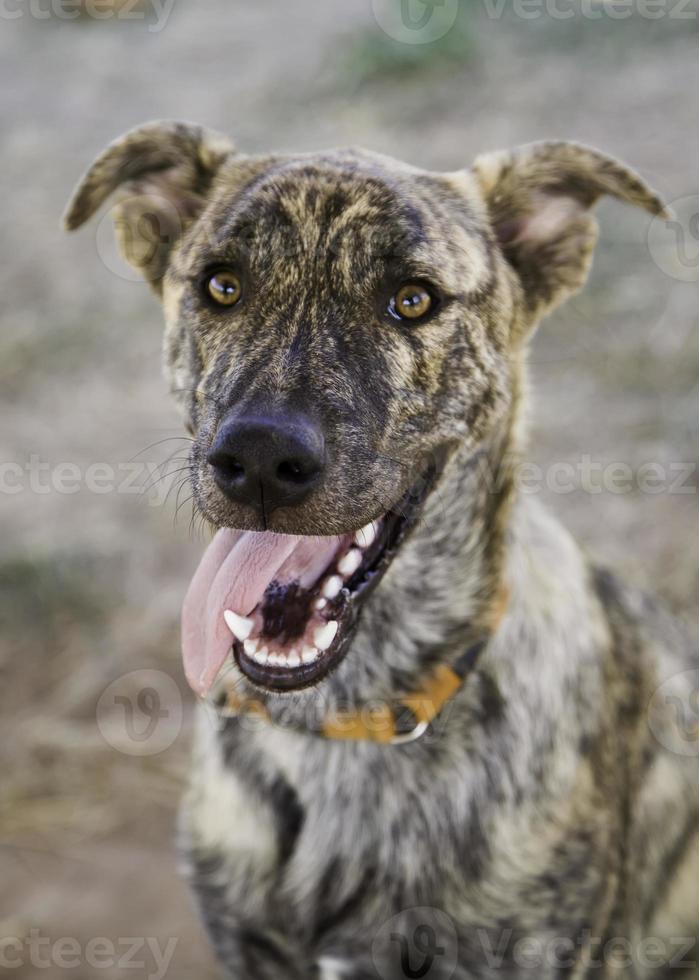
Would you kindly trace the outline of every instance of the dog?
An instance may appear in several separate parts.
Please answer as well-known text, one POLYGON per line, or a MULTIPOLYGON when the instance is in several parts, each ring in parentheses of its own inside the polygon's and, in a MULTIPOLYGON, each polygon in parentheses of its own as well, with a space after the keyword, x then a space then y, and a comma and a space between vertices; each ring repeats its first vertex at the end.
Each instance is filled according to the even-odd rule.
POLYGON ((663 216, 663 203, 636 173, 594 149, 573 143, 544 142, 480 156, 472 166, 449 173, 428 172, 370 152, 352 149, 301 155, 244 155, 224 137, 192 124, 157 122, 140 127, 110 145, 81 181, 67 210, 66 226, 74 230, 116 193, 115 225, 122 250, 163 301, 165 372, 192 439, 190 469, 196 507, 215 532, 183 604, 183 653, 188 682, 204 698, 181 829, 187 869, 219 959, 231 978, 393 979, 643 977, 696 973, 694 948, 699 920, 699 772, 676 706, 690 703, 698 646, 661 606, 592 564, 534 496, 518 492, 516 473, 525 446, 526 348, 538 322, 585 283, 596 238, 593 204, 604 194, 663 216))

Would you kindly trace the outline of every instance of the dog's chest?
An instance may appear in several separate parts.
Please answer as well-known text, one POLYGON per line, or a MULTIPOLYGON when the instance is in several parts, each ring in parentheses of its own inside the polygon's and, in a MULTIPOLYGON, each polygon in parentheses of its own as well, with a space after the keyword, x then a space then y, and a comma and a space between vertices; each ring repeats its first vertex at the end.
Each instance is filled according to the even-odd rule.
POLYGON ((409 904, 432 903, 439 907, 469 900, 469 891, 477 886, 488 865, 493 842, 487 827, 493 801, 488 798, 491 776, 469 758, 461 730, 421 744, 389 746, 310 739, 270 728, 257 730, 251 738, 239 732, 235 740, 246 745, 229 754, 231 776, 243 794, 261 834, 266 827, 276 837, 276 873, 267 898, 286 915, 298 916, 300 928, 314 921, 321 932, 329 921, 370 919, 393 897, 409 904))
POLYGON ((483 752, 458 724, 430 743, 385 747, 308 738, 256 723, 253 731, 238 721, 216 735, 209 726, 203 731, 188 809, 195 879, 206 917, 228 921, 232 916, 264 926, 277 922, 307 950, 319 950, 348 936, 373 936, 391 909, 433 908, 450 917, 464 950, 480 930, 505 923, 515 937, 521 932, 545 935, 554 927, 563 933, 595 907, 607 890, 608 820, 604 813, 578 806, 576 800, 588 796, 590 773, 576 764, 562 783, 548 818, 544 820, 540 792, 528 800, 506 788, 513 772, 525 763, 517 755, 526 740, 511 737, 483 752), (576 878, 576 908, 574 916, 563 901, 571 874, 576 878))
POLYGON ((484 843, 476 818, 465 801, 465 789, 452 771, 450 780, 430 759, 430 752, 303 737, 268 726, 251 730, 237 722, 217 737, 202 729, 199 756, 206 764, 195 768, 193 787, 187 802, 187 821, 191 835, 204 853, 217 853, 232 873, 227 877, 235 891, 236 867, 247 866, 246 881, 259 877, 261 894, 232 895, 235 906, 250 902, 255 909, 282 907, 286 919, 297 916, 301 927, 322 930, 326 918, 362 915, 362 906, 378 893, 436 890, 446 868, 477 862, 484 843))

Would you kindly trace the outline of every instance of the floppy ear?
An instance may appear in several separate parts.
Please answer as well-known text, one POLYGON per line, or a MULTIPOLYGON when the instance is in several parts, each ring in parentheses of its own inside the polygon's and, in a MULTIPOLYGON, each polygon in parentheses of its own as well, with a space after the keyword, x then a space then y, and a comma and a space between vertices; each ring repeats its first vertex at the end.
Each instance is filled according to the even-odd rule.
POLYGON ((639 176, 619 162, 585 146, 564 142, 541 142, 522 146, 513 150, 482 155, 474 163, 473 172, 484 196, 495 234, 506 258, 519 277, 525 298, 527 325, 533 326, 539 318, 582 287, 587 277, 597 236, 597 223, 589 212, 600 196, 606 194, 640 207, 654 215, 666 214, 663 203, 639 176))
POLYGON ((161 292, 161 283, 174 243, 201 212, 214 177, 224 161, 235 151, 227 137, 192 124, 169 122, 154 122, 142 126, 115 140, 92 165, 76 189, 65 213, 64 224, 70 231, 83 224, 114 191, 119 191, 114 217, 117 237, 125 258, 141 272, 157 292, 161 292))

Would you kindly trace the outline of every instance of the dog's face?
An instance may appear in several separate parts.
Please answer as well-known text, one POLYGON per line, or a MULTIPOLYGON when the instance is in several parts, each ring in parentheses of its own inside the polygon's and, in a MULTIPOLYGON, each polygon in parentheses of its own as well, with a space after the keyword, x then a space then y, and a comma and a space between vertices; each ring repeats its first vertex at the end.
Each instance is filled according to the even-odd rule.
POLYGON ((228 589, 226 602, 238 601, 231 627, 238 637, 241 659, 252 636, 276 642, 273 665, 244 661, 256 682, 285 688, 312 682, 347 648, 361 588, 377 581, 455 447, 476 447, 503 421, 509 404, 512 365, 524 340, 541 315, 583 283, 596 233, 588 208, 602 192, 612 193, 657 212, 662 205, 637 177, 613 161, 573 144, 540 144, 512 154, 481 157, 472 170, 446 174, 427 173, 374 154, 350 151, 292 157, 247 157, 236 154, 226 141, 194 127, 154 125, 136 131, 110 147, 86 177, 69 210, 68 225, 78 226, 113 189, 122 193, 116 222, 126 254, 161 293, 166 317, 166 369, 194 439, 190 466, 198 510, 216 527, 261 532, 253 549, 237 535, 220 562, 238 548, 238 563, 257 588, 228 589), (303 663, 303 651, 330 623, 336 624, 325 651, 322 639, 303 663), (293 552, 279 535, 297 535, 293 552))
POLYGON ((343 534, 379 518, 434 470, 449 449, 465 440, 476 446, 508 399, 507 327, 512 311, 511 289, 498 264, 482 208, 450 180, 411 171, 366 153, 226 165, 201 217, 174 252, 162 284, 167 321, 167 359, 173 388, 180 396, 194 433, 193 480, 198 507, 215 525, 298 534, 343 534), (225 466, 231 463, 254 469, 254 484, 236 486, 225 466), (248 431, 268 460, 249 460, 248 431), (273 469, 289 463, 288 484, 273 469))

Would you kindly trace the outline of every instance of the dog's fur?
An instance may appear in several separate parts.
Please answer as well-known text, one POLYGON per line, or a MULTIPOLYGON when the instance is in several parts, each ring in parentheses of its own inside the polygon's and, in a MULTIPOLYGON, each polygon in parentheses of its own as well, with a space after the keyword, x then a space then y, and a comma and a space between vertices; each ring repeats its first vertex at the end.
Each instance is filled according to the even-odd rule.
POLYGON ((191 475, 199 510, 213 525, 259 529, 258 516, 222 497, 204 459, 222 415, 232 407, 271 402, 314 411, 333 449, 327 477, 301 506, 276 510, 267 526, 279 532, 330 534, 358 528, 390 506, 415 477, 417 463, 444 452, 448 460, 421 518, 367 604, 346 659, 316 690, 266 699, 273 718, 300 729, 310 704, 364 704, 418 688, 429 666, 455 660, 477 623, 493 635, 477 667, 425 737, 403 746, 332 740, 238 717, 217 727, 203 710, 183 825, 189 868, 211 936, 230 976, 238 978, 435 978, 661 977, 690 946, 699 922, 699 776, 696 758, 685 752, 673 699, 652 698, 660 684, 686 700, 698 649, 659 606, 589 564, 563 528, 529 495, 518 495, 512 473, 521 452, 525 346, 539 319, 584 284, 597 231, 589 208, 605 193, 661 214, 660 200, 626 166, 575 144, 544 143, 479 158, 472 168, 446 174, 428 173, 381 156, 353 150, 284 157, 241 156, 224 138, 188 124, 150 124, 116 141, 91 168, 70 205, 66 224, 75 228, 118 190, 117 227, 125 253, 163 297, 166 371, 194 438, 191 475), (395 286, 415 278, 433 283, 443 299, 435 317, 420 326, 389 321, 382 313, 395 286), (221 313, 204 304, 198 284, 205 270, 222 261, 240 270, 246 297, 239 310, 221 313), (651 955, 641 940, 658 938, 651 955))

